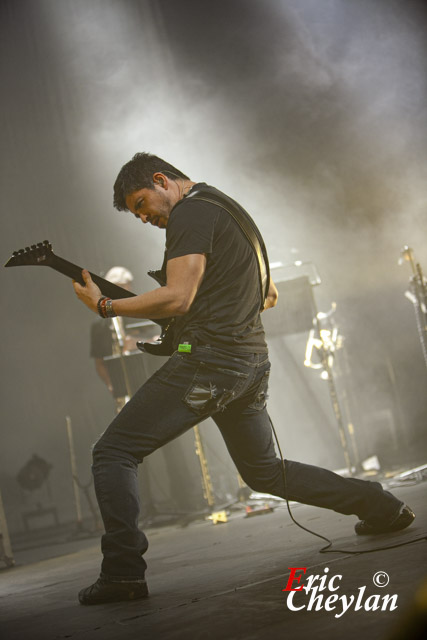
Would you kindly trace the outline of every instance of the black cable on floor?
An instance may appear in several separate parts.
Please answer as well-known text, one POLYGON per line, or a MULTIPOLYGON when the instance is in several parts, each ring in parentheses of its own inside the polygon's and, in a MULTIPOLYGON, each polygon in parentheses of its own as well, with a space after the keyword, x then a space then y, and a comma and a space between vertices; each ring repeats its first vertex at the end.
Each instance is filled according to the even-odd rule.
POLYGON ((286 462, 283 456, 276 431, 270 416, 268 416, 272 429, 280 457, 281 461, 281 468, 285 491, 285 496, 288 512, 292 520, 298 527, 311 534, 329 543, 320 549, 319 548, 319 553, 336 553, 358 555, 395 548, 408 545, 423 540, 427 540, 427 534, 408 541, 385 546, 377 547, 371 549, 355 551, 354 550, 336 549, 332 548, 333 542, 328 538, 300 524, 294 517, 289 504, 288 493, 288 489, 286 475, 286 462))

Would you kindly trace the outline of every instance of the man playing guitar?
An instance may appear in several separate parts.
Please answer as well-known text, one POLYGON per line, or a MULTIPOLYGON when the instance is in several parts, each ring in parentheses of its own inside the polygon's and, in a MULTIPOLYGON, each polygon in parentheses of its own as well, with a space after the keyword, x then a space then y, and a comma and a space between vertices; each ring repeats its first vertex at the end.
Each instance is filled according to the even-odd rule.
POLYGON ((96 582, 78 593, 80 602, 85 605, 142 598, 148 595, 143 554, 148 546, 147 538, 138 527, 137 467, 149 454, 208 417, 213 417, 241 476, 252 489, 360 517, 355 533, 372 534, 399 530, 411 524, 415 516, 409 508, 375 482, 344 478, 328 470, 287 460, 285 468, 275 453, 266 402, 270 366, 260 312, 276 305, 278 291, 268 276, 268 261, 260 233, 242 207, 222 193, 204 183, 196 183, 170 164, 153 155, 140 152, 122 168, 114 185, 114 204, 117 209, 131 212, 136 218, 166 231, 166 252, 161 274, 165 285, 134 297, 114 299, 103 296, 87 270, 83 271, 84 286, 74 281, 74 289, 80 300, 101 317, 126 316, 161 320, 174 318, 170 331, 171 357, 136 393, 115 418, 93 448, 93 468, 96 492, 105 527, 102 543, 103 559, 100 576, 96 582))

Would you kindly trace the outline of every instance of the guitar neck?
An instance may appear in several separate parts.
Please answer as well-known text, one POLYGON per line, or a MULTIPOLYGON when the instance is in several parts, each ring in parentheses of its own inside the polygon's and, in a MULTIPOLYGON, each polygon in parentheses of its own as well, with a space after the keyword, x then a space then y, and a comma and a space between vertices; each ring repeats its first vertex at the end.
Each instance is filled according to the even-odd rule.
MULTIPOLYGON (((47 266, 68 277, 78 282, 84 286, 85 284, 82 275, 83 268, 74 264, 54 254, 51 245, 46 239, 45 241, 18 251, 13 252, 11 258, 6 262, 5 267, 22 266, 47 266)), ((136 296, 136 294, 115 284, 110 282, 94 273, 89 272, 91 277, 94 282, 100 289, 102 294, 113 299, 122 299, 136 296)), ((161 326, 165 336, 168 327, 173 322, 173 318, 164 318, 160 319, 153 319, 152 322, 161 326)), ((164 284, 157 276, 158 272, 153 272, 155 278, 160 284, 164 284)))
MULTIPOLYGON (((54 254, 52 254, 46 265, 78 282, 82 285, 85 285, 82 275, 82 268, 54 254)), ((116 299, 131 297, 134 297, 136 294, 108 281, 94 273, 89 272, 93 281, 95 282, 100 289, 103 295, 116 299)))

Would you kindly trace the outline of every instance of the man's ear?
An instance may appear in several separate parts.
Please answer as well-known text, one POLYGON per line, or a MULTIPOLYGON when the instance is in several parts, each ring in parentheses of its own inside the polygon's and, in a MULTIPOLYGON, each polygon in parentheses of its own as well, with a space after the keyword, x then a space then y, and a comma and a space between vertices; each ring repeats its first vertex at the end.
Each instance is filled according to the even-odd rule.
POLYGON ((167 190, 168 188, 168 181, 166 176, 160 172, 156 172, 153 176, 153 184, 156 185, 156 184, 167 190))

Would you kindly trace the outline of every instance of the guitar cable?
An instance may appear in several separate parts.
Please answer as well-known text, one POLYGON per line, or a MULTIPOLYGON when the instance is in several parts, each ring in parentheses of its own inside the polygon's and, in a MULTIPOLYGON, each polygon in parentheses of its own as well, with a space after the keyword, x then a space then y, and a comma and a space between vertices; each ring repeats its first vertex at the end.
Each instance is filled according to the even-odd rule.
POLYGON ((335 553, 355 555, 359 555, 386 550, 408 545, 423 540, 427 540, 427 534, 415 538, 408 541, 385 546, 380 546, 369 549, 356 551, 352 550, 333 548, 333 543, 329 538, 310 529, 304 526, 297 521, 293 515, 289 503, 287 478, 286 461, 283 456, 277 434, 273 423, 269 415, 268 416, 280 457, 281 463, 281 469, 285 492, 285 498, 288 512, 292 521, 301 529, 327 542, 327 544, 319 549, 319 553, 324 554, 331 553, 335 553))

